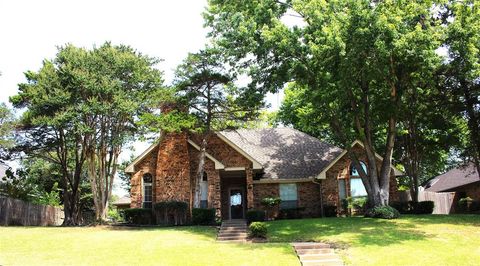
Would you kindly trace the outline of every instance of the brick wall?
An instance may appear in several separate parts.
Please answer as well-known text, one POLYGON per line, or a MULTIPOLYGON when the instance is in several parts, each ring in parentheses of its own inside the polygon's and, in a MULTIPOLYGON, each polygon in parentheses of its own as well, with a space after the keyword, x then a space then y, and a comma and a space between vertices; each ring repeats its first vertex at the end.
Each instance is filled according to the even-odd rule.
MULTIPOLYGON (((138 208, 142 207, 143 196, 142 195, 142 179, 144 174, 148 173, 152 174, 154 180, 155 180, 157 159, 158 145, 157 148, 153 149, 143 160, 136 165, 135 170, 136 171, 131 177, 131 190, 130 195, 131 199, 131 203, 130 208, 138 208)), ((152 192, 155 196, 155 187, 153 183, 153 190, 152 192)))

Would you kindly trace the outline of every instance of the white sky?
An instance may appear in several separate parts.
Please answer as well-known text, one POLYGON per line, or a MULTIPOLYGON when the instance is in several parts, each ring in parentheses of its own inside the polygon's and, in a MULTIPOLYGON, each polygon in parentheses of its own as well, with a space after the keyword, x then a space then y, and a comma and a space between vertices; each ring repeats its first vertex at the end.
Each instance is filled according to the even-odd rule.
MULTIPOLYGON (((0 102, 8 102, 9 96, 15 95, 17 91, 17 84, 25 81, 23 73, 28 70, 36 71, 41 67, 42 59, 53 59, 57 51, 56 46, 68 43, 78 46, 90 48, 94 45, 100 45, 106 41, 110 41, 115 44, 124 44, 129 45, 145 54, 163 59, 158 68, 164 71, 167 84, 171 81, 174 69, 186 56, 188 52, 195 52, 205 46, 207 29, 203 28, 203 19, 201 15, 206 5, 206 0, 149 1, 145 0, 130 1, 120 0, 86 0, 80 1, 58 0, 0 0, 0 102)), ((267 101, 273 110, 277 109, 283 95, 267 95, 267 101)), ((134 155, 143 152, 146 145, 141 143, 136 143, 134 155)), ((123 154, 123 158, 129 157, 123 154)))

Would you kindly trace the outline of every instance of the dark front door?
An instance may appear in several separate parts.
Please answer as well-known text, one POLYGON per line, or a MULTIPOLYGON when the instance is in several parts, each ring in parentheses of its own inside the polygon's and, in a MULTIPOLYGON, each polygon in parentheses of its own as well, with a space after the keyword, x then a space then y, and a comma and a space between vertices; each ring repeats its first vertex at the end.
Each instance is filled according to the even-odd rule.
POLYGON ((242 219, 244 218, 243 213, 244 208, 243 195, 243 191, 240 189, 231 189, 230 192, 230 219, 242 219))

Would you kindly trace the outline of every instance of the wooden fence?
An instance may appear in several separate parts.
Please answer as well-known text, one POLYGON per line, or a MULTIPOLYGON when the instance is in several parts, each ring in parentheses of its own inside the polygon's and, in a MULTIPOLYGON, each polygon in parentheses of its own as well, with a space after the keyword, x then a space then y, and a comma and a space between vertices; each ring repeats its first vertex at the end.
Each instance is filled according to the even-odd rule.
POLYGON ((20 200, 4 197, 0 197, 0 226, 16 225, 31 226, 57 226, 63 224, 64 214, 61 208, 57 207, 42 205, 37 205, 20 200))
POLYGON ((449 214, 453 212, 454 210, 453 206, 454 202, 455 192, 436 192, 420 191, 419 194, 419 201, 433 201, 434 203, 434 207, 433 214, 449 214))
MULTIPOLYGON (((418 201, 434 201, 434 207, 433 214, 450 214, 454 212, 454 202, 455 192, 437 192, 419 191, 418 201)), ((409 191, 399 191, 399 200, 402 202, 407 202, 412 200, 412 198, 409 191)))

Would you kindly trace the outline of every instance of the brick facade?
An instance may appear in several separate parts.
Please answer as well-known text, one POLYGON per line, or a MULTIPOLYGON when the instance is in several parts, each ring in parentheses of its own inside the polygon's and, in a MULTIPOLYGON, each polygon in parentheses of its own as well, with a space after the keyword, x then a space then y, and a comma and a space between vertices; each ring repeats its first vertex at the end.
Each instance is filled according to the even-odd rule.
MULTIPOLYGON (((188 138, 198 144, 202 142, 198 136, 185 133, 170 133, 163 137, 160 143, 141 161, 135 165, 135 172, 131 178, 131 208, 137 208, 142 206, 142 178, 145 173, 150 173, 153 177, 153 201, 178 200, 187 202, 192 208, 193 202, 198 163, 200 153, 197 149, 188 143, 188 138)), ((234 187, 243 189, 243 201, 245 209, 262 209, 261 200, 266 197, 279 197, 279 183, 259 183, 252 180, 257 170, 252 170, 252 162, 226 143, 213 133, 207 139, 207 152, 228 168, 236 167, 235 171, 228 171, 221 169, 215 169, 215 163, 206 157, 204 170, 207 175, 208 187, 208 207, 216 209, 217 216, 223 219, 229 219, 229 203, 230 199, 229 190, 234 187)), ((320 184, 312 182, 297 182, 297 206, 304 208, 302 215, 306 217, 316 217, 320 215, 320 204, 321 200, 327 205, 341 206, 338 179, 345 179, 347 195, 349 197, 350 161, 347 155, 337 161, 326 173, 326 179, 320 180, 320 184)), ((398 200, 398 193, 395 178, 392 171, 390 194, 390 200, 398 200)), ((274 215, 278 215, 278 209, 274 211, 274 215)), ((366 161, 362 156, 359 160, 366 161)))

